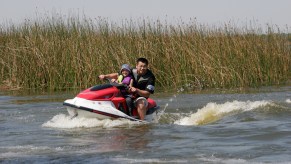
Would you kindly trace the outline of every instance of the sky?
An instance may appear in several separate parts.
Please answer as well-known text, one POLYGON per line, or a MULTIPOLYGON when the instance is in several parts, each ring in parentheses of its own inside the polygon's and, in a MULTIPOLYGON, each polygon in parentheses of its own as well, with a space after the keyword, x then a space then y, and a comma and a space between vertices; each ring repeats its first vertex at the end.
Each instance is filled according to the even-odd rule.
POLYGON ((275 25, 284 30, 291 27, 291 21, 290 17, 291 13, 291 0, 0 0, 0 24, 10 22, 17 24, 22 22, 26 19, 33 19, 41 15, 56 13, 64 15, 76 15, 80 14, 93 19, 99 17, 103 17, 113 21, 118 21, 122 19, 134 19, 146 18, 164 20, 170 23, 175 23, 177 20, 188 21, 192 18, 196 18, 196 22, 203 24, 220 25, 230 21, 238 25, 241 25, 251 21, 263 26, 267 24, 275 25))

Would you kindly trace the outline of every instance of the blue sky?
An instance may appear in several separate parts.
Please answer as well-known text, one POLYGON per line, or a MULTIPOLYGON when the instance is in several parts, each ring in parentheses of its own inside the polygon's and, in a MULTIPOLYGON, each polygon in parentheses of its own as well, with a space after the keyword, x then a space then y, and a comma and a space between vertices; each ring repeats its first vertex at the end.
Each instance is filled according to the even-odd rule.
POLYGON ((196 18, 198 23, 220 25, 229 21, 231 21, 239 25, 243 24, 250 21, 254 21, 263 26, 267 24, 277 25, 281 28, 286 29, 286 26, 291 27, 291 21, 290 17, 291 13, 291 0, 101 0, 20 0, 0 0, 0 23, 9 21, 15 23, 23 22, 26 19, 34 19, 38 15, 42 15, 54 13, 60 13, 64 15, 73 14, 85 14, 86 17, 95 18, 99 16, 108 18, 109 20, 116 21, 127 18, 137 19, 145 17, 154 19, 167 20, 167 22, 174 22, 180 19, 186 22, 191 18, 196 18))

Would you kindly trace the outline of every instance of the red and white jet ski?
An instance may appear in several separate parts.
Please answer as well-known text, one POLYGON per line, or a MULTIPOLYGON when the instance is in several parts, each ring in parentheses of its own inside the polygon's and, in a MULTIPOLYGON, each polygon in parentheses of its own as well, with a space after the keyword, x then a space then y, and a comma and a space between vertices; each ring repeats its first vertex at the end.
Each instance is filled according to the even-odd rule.
MULTIPOLYGON (((66 100, 64 101, 63 105, 67 107, 68 112, 72 118, 77 117, 94 118, 101 119, 110 119, 123 118, 128 119, 134 121, 139 121, 138 114, 136 109, 132 109, 132 116, 128 115, 128 109, 125 98, 121 95, 121 89, 125 89, 126 86, 122 84, 112 83, 104 84, 94 86, 83 91, 78 94, 75 98, 66 100)), ((150 122, 154 119, 158 112, 159 107, 153 99, 148 98, 148 109, 145 118, 145 120, 150 122)))

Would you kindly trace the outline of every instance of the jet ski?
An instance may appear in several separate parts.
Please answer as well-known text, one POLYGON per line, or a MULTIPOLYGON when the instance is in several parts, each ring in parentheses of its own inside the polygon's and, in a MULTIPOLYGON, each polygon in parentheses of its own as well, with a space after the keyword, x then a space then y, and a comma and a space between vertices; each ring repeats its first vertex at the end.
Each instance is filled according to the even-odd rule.
MULTIPOLYGON (((97 85, 89 88, 79 93, 75 98, 66 100, 62 104, 67 107, 67 110, 71 118, 77 117, 92 118, 96 118, 100 120, 107 119, 115 119, 122 118, 127 119, 133 121, 139 121, 144 122, 139 119, 137 111, 135 107, 130 114, 128 108, 126 104, 126 100, 121 91, 127 89, 127 85, 115 83, 108 79, 109 83, 97 85)), ((151 122, 156 116, 158 112, 159 107, 153 99, 148 98, 148 109, 145 117, 145 121, 151 122)))

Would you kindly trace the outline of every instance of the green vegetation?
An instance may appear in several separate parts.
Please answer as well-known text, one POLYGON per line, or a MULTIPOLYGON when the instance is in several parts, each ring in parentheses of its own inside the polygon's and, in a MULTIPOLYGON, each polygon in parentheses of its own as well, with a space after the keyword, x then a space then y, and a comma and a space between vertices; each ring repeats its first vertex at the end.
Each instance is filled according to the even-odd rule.
POLYGON ((209 27, 201 25, 193 20, 187 24, 182 22, 177 25, 170 25, 165 22, 144 20, 139 21, 125 20, 121 23, 113 23, 101 18, 94 20, 88 19, 80 20, 76 18, 48 17, 34 21, 27 21, 19 26, 11 25, 7 27, 0 27, 0 87, 9 89, 28 88, 37 88, 55 90, 77 88, 85 88, 100 82, 97 77, 100 73, 107 73, 116 72, 123 63, 130 63, 133 67, 137 57, 145 57, 149 59, 151 68, 157 77, 157 87, 164 89, 171 87, 176 89, 184 86, 193 87, 193 89, 251 87, 286 84, 290 82, 291 59, 290 52, 290 35, 276 31, 270 26, 264 34, 261 28, 248 27, 240 29, 228 24, 223 27, 209 27))

